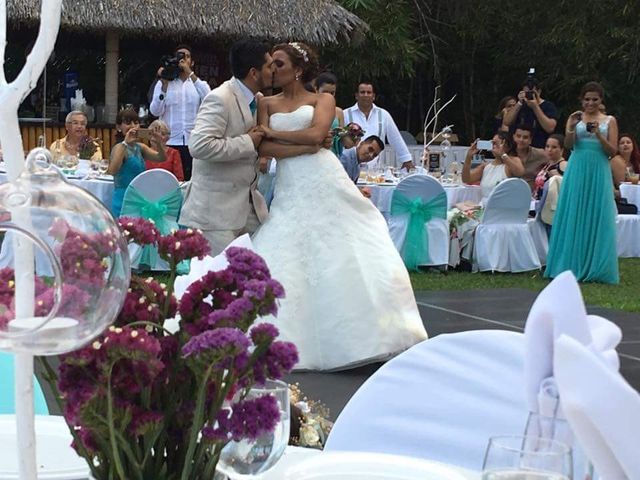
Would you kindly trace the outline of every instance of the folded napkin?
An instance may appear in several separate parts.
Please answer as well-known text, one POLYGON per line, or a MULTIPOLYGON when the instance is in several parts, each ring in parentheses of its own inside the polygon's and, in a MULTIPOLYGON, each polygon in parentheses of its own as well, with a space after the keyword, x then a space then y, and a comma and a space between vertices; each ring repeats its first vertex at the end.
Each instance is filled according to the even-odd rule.
POLYGON ((562 400, 562 408, 573 431, 602 480, 640 479, 640 456, 637 451, 640 440, 640 396, 621 376, 600 353, 563 334, 555 343, 554 370, 557 384, 562 400))
MULTIPOLYGON (((178 277, 175 282, 175 294, 178 299, 185 293, 189 285, 202 277, 210 271, 218 271, 227 267, 228 263, 224 251, 215 257, 207 256, 201 260, 192 258, 189 273, 178 277)), ((248 234, 244 234, 231 242, 225 249, 232 247, 241 247, 253 250, 253 246, 250 238, 248 234)))
POLYGON ((577 282, 572 273, 568 271, 558 276, 541 292, 531 308, 525 327, 525 383, 527 390, 527 398, 530 411, 546 416, 564 418, 559 404, 558 391, 555 385, 553 364, 554 360, 554 342, 561 335, 569 336, 583 345, 602 353, 612 368, 617 369, 619 365, 618 357, 615 348, 621 339, 621 331, 615 324, 603 318, 587 314, 583 299, 577 282))

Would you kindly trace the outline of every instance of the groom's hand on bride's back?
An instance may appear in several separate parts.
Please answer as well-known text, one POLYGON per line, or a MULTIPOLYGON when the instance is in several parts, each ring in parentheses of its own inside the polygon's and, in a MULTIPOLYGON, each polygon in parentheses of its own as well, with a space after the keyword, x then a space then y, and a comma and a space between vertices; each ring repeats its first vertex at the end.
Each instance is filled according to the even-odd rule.
POLYGON ((248 133, 255 147, 257 148, 261 142, 264 137, 264 132, 259 128, 261 127, 256 126, 251 129, 248 133))

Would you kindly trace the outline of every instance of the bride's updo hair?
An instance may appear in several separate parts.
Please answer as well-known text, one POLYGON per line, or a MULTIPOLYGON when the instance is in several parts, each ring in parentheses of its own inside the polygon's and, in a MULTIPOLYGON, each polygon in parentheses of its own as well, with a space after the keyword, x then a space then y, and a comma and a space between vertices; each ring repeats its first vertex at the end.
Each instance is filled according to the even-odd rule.
POLYGON ((302 69, 302 74, 301 79, 303 83, 309 82, 315 78, 319 71, 319 62, 316 53, 306 44, 299 42, 293 42, 289 43, 284 43, 276 45, 273 49, 273 52, 280 50, 284 51, 289 57, 293 65, 302 69))

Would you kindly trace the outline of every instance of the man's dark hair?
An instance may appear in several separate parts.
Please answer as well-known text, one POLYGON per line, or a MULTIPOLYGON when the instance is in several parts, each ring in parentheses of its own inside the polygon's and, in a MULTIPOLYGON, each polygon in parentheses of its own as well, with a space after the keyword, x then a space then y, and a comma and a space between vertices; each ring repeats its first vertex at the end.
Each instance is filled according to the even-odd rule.
POLYGON ((383 151, 385 147, 384 148, 384 143, 381 139, 381 138, 375 135, 372 135, 364 139, 364 142, 369 143, 373 142, 377 143, 380 149, 380 151, 383 151))
POLYGON ((264 42, 253 39, 242 39, 234 43, 231 47, 229 55, 229 62, 233 76, 241 80, 246 78, 251 68, 261 69, 266 62, 265 56, 270 50, 269 45, 264 42))
POLYGON ((315 84, 318 90, 323 84, 337 85, 337 79, 336 75, 331 72, 326 71, 321 73, 320 73, 316 79, 315 84))
POLYGON ((523 124, 521 125, 517 125, 514 130, 514 134, 516 130, 528 131, 532 139, 534 134, 534 129, 532 125, 527 124, 523 124))
POLYGON ((188 50, 191 55, 193 54, 193 51, 190 45, 184 44, 179 44, 174 50, 174 54, 178 52, 180 50, 188 50))
POLYGON ((375 85, 372 80, 367 79, 363 79, 358 82, 356 90, 356 93, 358 93, 359 89, 359 87, 361 84, 370 85, 372 88, 374 94, 376 93, 376 89, 375 85))

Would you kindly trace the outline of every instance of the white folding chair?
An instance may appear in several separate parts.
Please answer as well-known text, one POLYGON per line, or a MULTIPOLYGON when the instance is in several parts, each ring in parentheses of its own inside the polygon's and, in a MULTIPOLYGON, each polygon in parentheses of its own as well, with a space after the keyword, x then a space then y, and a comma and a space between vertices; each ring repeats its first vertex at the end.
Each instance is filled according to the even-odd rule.
POLYGON ((617 251, 618 257, 622 257, 626 258, 633 257, 640 257, 640 215, 628 214, 620 214, 616 216, 617 238, 617 251))
POLYGON ((490 436, 498 434, 523 434, 528 414, 524 384, 524 334, 499 330, 479 330, 460 333, 440 335, 416 345, 385 364, 360 387, 338 417, 327 441, 325 451, 362 451, 395 454, 434 460, 474 470, 481 470, 485 449, 490 436))
MULTIPOLYGON (((433 218, 425 224, 425 234, 428 240, 429 259, 424 259, 418 264, 424 266, 447 266, 449 259, 449 225, 446 218, 433 218)), ((394 195, 398 194, 410 199, 420 198, 425 203, 430 201, 439 194, 446 194, 441 184, 431 176, 423 175, 412 175, 402 180, 397 186, 394 195)), ((410 215, 406 214, 395 215, 390 214, 388 222, 390 235, 397 249, 401 253, 406 238, 410 215)))
POLYGON ((498 184, 488 198, 483 216, 480 223, 476 229, 473 254, 473 266, 475 271, 522 272, 541 268, 540 261, 527 223, 527 219, 531 201, 531 191, 526 182, 518 178, 509 178, 498 184))
MULTIPOLYGON (((177 220, 182 202, 182 193, 177 197, 180 187, 178 180, 171 172, 161 169, 151 169, 143 172, 133 179, 125 192, 122 209, 121 216, 143 217, 139 204, 144 201, 153 203, 162 202, 169 197, 171 205, 167 205, 167 213, 161 217, 163 224, 177 229, 177 220)), ((169 269, 168 263, 161 259, 155 254, 151 255, 153 261, 149 262, 144 257, 145 249, 137 244, 129 244, 129 251, 132 269, 142 267, 160 271, 169 269), (146 263, 154 263, 149 265, 146 263)), ((167 235, 169 231, 160 232, 167 235)), ((156 226, 161 227, 157 221, 156 226)))

